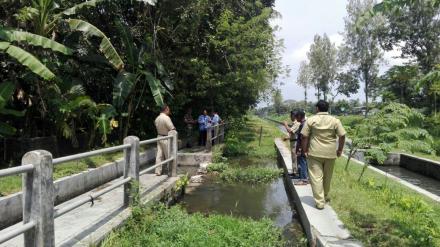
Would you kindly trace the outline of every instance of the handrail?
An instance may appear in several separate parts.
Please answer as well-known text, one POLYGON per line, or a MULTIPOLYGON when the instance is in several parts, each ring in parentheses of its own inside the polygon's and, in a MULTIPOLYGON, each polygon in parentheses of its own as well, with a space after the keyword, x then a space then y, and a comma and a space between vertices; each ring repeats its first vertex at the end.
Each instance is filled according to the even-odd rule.
POLYGON ((141 141, 139 143, 140 145, 144 145, 149 144, 163 140, 167 140, 172 138, 172 135, 166 135, 168 136, 159 137, 152 139, 141 141))
POLYGON ((25 173, 33 171, 34 167, 33 163, 28 165, 25 165, 9 168, 4 169, 0 170, 0 178, 3 177, 10 176, 18 174, 25 173))
POLYGON ((57 165, 61 163, 67 162, 80 159, 89 157, 94 156, 99 154, 103 154, 113 152, 119 151, 127 149, 131 147, 131 144, 125 144, 117 146, 107 148, 81 153, 67 156, 53 159, 53 165, 57 165))
POLYGON ((176 157, 172 157, 170 158, 165 160, 146 169, 140 172, 139 175, 143 175, 149 172, 150 171, 154 170, 155 168, 169 162, 173 161, 175 158, 176 157))
POLYGON ((54 245, 54 219, 59 217, 89 202, 92 202, 97 198, 121 186, 124 186, 124 206, 133 203, 129 193, 137 193, 137 188, 130 183, 132 181, 139 181, 139 176, 144 174, 158 167, 168 163, 171 167, 169 176, 177 176, 176 172, 177 164, 177 134, 173 134, 148 140, 140 141, 137 137, 133 136, 125 137, 123 145, 100 149, 53 159, 51 154, 44 150, 31 151, 32 154, 27 153, 23 158, 23 165, 18 167, 9 168, 0 170, 0 178, 29 172, 28 176, 24 176, 25 181, 23 184, 23 218, 27 219, 32 215, 40 215, 16 229, 0 236, 0 244, 5 242, 21 234, 25 234, 26 243, 34 243, 38 234, 39 241, 36 247, 49 246, 54 245), (110 186, 89 195, 75 202, 69 204, 63 207, 47 207, 47 203, 53 205, 55 197, 53 187, 53 167, 62 163, 117 151, 124 151, 124 174, 121 179, 110 186), (160 141, 168 139, 169 143, 167 154, 169 158, 139 172, 140 161, 139 160, 139 149, 140 145, 144 145, 160 141), (27 233, 31 228, 35 228, 36 234, 27 233), (41 186, 30 186, 35 183, 41 184, 41 186), (44 210, 45 214, 40 214, 40 210, 44 210), (35 169, 42 172, 33 172, 35 169))
POLYGON ((24 233, 29 230, 35 227, 36 223, 33 221, 26 223, 21 226, 20 227, 0 236, 0 244, 1 244, 19 235, 24 233))
POLYGON ((57 218, 81 206, 87 203, 92 201, 98 197, 107 193, 117 188, 118 187, 123 185, 131 181, 132 177, 128 177, 126 178, 121 180, 97 193, 93 193, 89 195, 89 197, 84 198, 63 208, 55 208, 54 218, 57 218))

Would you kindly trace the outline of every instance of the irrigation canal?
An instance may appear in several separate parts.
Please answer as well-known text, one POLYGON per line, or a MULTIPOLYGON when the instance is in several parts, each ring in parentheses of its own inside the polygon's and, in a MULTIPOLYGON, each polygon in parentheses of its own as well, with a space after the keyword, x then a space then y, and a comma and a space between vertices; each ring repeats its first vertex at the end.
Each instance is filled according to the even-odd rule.
MULTIPOLYGON (((283 230, 283 237, 288 242, 288 246, 297 246, 304 234, 293 207, 287 195, 283 178, 279 178, 271 183, 254 185, 245 183, 225 183, 218 180, 218 178, 207 175, 202 183, 191 183, 186 189, 184 197, 180 203, 189 213, 199 212, 203 214, 209 214, 214 213, 256 219, 269 218, 273 221, 275 225, 283 230)), ((231 160, 228 163, 233 166, 253 166, 276 167, 276 159, 270 160, 251 160, 244 158, 231 160)), ((186 173, 195 174, 194 168, 186 167, 179 167, 179 172, 183 174, 186 173)))

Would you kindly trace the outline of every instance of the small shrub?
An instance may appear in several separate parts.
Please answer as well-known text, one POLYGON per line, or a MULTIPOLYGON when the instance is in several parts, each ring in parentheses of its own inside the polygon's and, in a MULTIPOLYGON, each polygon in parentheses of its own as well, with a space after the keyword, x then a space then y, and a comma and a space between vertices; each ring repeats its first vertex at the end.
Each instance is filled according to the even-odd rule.
POLYGON ((217 172, 221 173, 225 171, 227 168, 228 170, 228 165, 224 163, 212 163, 214 164, 210 164, 207 168, 207 171, 211 173, 213 172, 217 172))
POLYGON ((271 168, 251 167, 246 168, 234 168, 225 170, 224 172, 220 174, 220 178, 225 181, 230 182, 258 183, 267 183, 272 181, 280 177, 283 173, 282 169, 271 168))
POLYGON ((249 151, 249 149, 246 144, 245 142, 241 141, 235 136, 231 133, 229 137, 226 140, 224 148, 223 153, 226 157, 234 157, 242 155, 246 155, 249 151))
POLYGON ((433 148, 437 156, 440 156, 440 139, 436 139, 433 144, 433 148))

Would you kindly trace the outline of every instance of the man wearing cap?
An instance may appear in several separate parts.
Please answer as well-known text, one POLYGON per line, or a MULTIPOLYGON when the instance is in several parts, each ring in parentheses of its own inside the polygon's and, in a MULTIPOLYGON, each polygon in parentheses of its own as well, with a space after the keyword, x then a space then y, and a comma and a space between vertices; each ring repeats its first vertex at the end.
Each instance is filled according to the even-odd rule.
MULTIPOLYGON (((158 135, 158 137, 162 137, 175 134, 176 133, 176 129, 173 124, 169 116, 171 113, 169 106, 165 105, 161 108, 161 113, 155 120, 155 125, 158 135)), ((161 140, 157 142, 157 146, 156 163, 157 164, 169 158, 168 153, 169 143, 171 142, 170 138, 165 140, 161 140)), ((162 175, 162 165, 155 168, 155 174, 158 176, 162 175)))
POLYGON ((341 156, 345 142, 345 138, 346 132, 341 123, 340 120, 328 114, 329 103, 321 99, 316 105, 317 114, 309 118, 308 119, 301 132, 302 136, 302 144, 304 155, 306 156, 309 170, 309 177, 317 209, 323 209, 326 202, 330 200, 329 195, 331 180, 334 166, 336 158, 341 156))

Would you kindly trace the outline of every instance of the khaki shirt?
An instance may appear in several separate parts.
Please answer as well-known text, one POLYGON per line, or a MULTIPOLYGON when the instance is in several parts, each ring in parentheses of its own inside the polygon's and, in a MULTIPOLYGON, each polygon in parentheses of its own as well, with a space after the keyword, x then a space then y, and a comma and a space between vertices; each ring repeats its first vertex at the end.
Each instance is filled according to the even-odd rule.
POLYGON ((300 126, 300 123, 299 122, 295 120, 292 125, 292 127, 290 127, 290 130, 293 132, 289 132, 290 140, 291 143, 295 143, 297 138, 296 132, 297 132, 300 126))
POLYGON ((164 113, 160 113, 160 114, 155 120, 155 124, 158 135, 160 135, 164 136, 168 135, 168 132, 175 129, 175 128, 169 116, 164 113))
POLYGON ((320 112, 313 116, 308 119, 305 124, 301 132, 304 137, 309 137, 309 148, 308 152, 309 156, 320 158, 335 159, 337 158, 336 152, 337 146, 337 137, 345 136, 346 132, 341 123, 340 120, 330 115, 326 112, 320 112))

